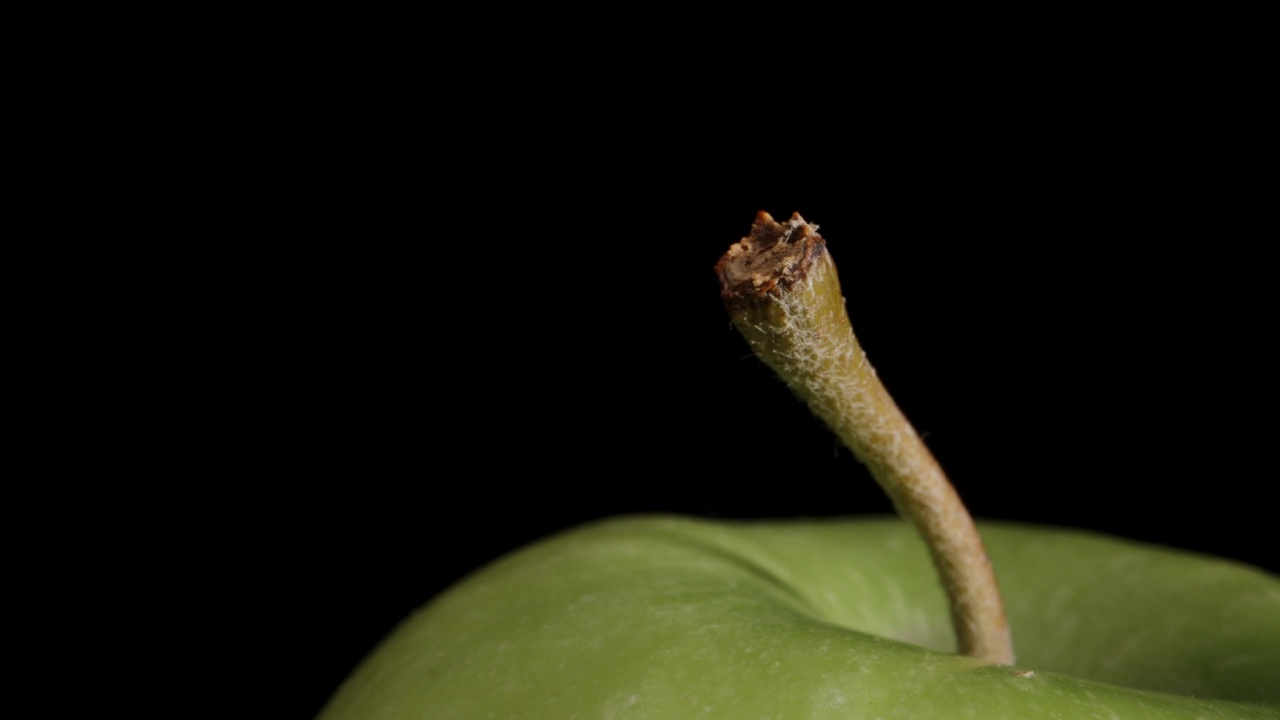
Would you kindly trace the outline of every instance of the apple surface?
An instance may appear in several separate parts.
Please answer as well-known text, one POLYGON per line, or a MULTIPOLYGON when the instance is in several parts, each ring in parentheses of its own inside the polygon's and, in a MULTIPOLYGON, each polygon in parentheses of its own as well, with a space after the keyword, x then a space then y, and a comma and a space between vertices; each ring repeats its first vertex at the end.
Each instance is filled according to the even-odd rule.
POLYGON ((730 720, 825 718, 1106 718, 1280 718, 1280 578, 1238 563, 1084 532, 1007 524, 979 525, 1003 590, 1018 657, 1016 666, 995 665, 956 655, 947 604, 921 540, 907 524, 895 519, 726 522, 655 516, 606 520, 569 530, 519 550, 470 575, 407 619, 366 658, 320 713, 320 720, 532 718, 716 718, 730 720))

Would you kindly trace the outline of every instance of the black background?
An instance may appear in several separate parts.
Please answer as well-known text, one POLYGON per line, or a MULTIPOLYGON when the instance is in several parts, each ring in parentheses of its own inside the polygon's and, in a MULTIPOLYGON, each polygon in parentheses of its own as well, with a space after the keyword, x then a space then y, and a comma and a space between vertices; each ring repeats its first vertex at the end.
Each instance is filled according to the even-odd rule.
POLYGON ((297 206, 324 233, 258 259, 262 274, 242 295, 227 291, 251 323, 226 331, 236 342, 215 349, 227 371, 208 388, 215 405, 236 407, 244 419, 220 435, 227 451, 209 464, 228 469, 216 492, 228 508, 226 530, 253 560, 231 571, 230 603, 248 609, 263 628, 245 645, 302 718, 313 714, 364 653, 410 611, 472 568, 541 536, 586 520, 623 513, 667 512, 730 518, 883 514, 891 510, 870 477, 749 353, 727 321, 711 267, 763 209, 782 219, 795 210, 819 225, 839 268, 854 328, 881 376, 978 516, 1085 528, 1278 568, 1269 498, 1276 392, 1270 341, 1275 322, 1272 274, 1245 218, 1261 198, 1227 176, 1228 145, 1170 151, 1174 129, 1111 126, 1052 136, 1002 127, 977 135, 943 131, 927 120, 900 127, 892 116, 848 134, 848 143, 805 144, 809 129, 840 130, 829 116, 792 115, 788 134, 756 136, 737 115, 694 126, 653 109, 621 131, 583 124, 545 137, 506 123, 489 138, 428 136, 408 149, 369 141, 378 162, 335 192, 297 206))

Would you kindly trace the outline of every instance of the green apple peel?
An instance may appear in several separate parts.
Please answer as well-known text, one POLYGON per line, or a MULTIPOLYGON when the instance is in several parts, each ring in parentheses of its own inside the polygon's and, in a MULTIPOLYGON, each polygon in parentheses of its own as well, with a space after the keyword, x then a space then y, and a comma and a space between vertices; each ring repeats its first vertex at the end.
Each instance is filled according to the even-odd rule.
POLYGON ((754 351, 868 468, 902 515, 913 524, 924 539, 948 597, 960 653, 991 662, 1012 665, 1014 658, 1008 623, 990 562, 972 519, 941 468, 877 377, 856 340, 848 317, 836 269, 817 228, 795 213, 786 223, 778 223, 768 214, 760 211, 749 236, 732 246, 716 265, 730 319, 754 351))

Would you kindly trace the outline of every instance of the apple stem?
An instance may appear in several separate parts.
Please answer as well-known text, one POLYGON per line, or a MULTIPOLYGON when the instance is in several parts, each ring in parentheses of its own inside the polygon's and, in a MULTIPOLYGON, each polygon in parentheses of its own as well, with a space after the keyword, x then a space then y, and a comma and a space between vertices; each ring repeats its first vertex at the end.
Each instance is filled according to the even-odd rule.
POLYGON ((914 525, 926 543, 947 594, 960 653, 1003 665, 1015 662, 1004 605, 986 551, 972 519, 942 469, 879 380, 853 334, 835 266, 816 227, 795 213, 786 223, 777 223, 768 213, 759 212, 749 236, 730 248, 716 266, 730 318, 758 357, 770 366, 870 471, 903 516, 914 525))

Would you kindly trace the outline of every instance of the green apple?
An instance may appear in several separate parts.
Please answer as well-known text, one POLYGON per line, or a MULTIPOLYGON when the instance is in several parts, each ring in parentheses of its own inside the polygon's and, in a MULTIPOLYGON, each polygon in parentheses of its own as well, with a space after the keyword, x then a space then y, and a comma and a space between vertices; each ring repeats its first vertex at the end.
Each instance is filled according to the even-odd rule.
POLYGON ((946 601, 922 542, 908 525, 898 520, 719 522, 670 517, 636 517, 599 522, 559 534, 505 557, 465 579, 410 617, 364 660, 322 711, 321 720, 534 718, 563 720, 596 718, 748 720, 1018 718, 1143 719, 1280 718, 1280 578, 1237 563, 1075 531, 997 524, 980 527, 1004 594, 1018 655, 1016 667, 957 656, 946 601))

